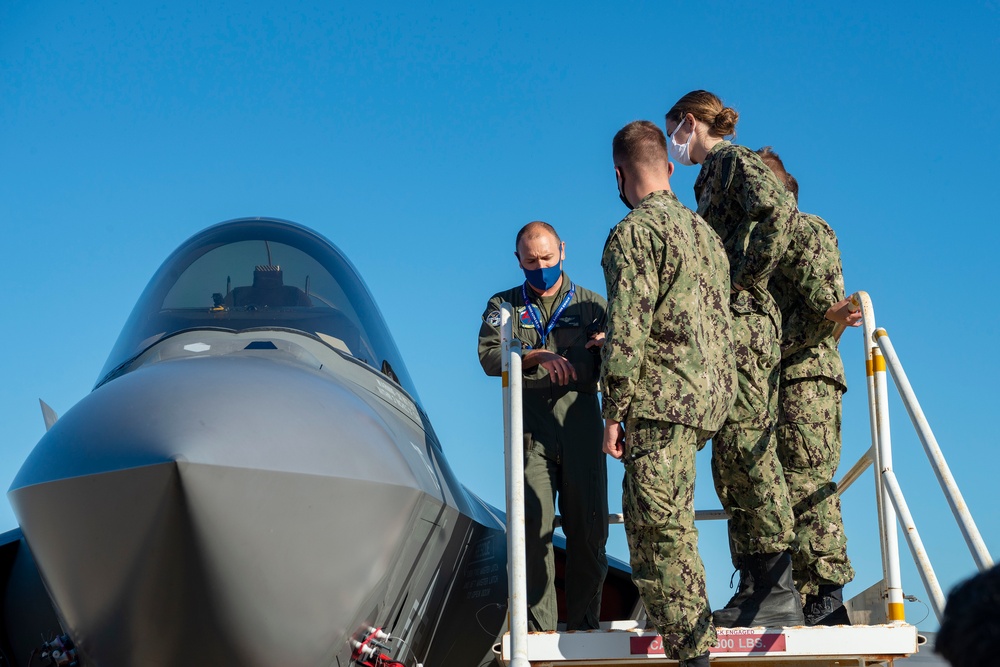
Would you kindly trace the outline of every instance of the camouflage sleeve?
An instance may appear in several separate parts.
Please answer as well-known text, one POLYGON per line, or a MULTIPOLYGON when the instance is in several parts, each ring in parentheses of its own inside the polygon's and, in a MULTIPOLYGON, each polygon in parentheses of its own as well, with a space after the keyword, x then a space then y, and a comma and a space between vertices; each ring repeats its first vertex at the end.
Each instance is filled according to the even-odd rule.
POLYGON ((789 315, 783 322, 783 339, 781 345, 782 357, 783 359, 807 349, 816 347, 833 334, 838 325, 822 316, 797 310, 789 315))
POLYGON ((784 255, 796 226, 799 222, 793 198, 778 181, 771 170, 755 155, 751 153, 737 160, 737 172, 734 184, 748 218, 757 223, 750 232, 747 246, 741 261, 733 267, 732 283, 745 289, 758 283, 765 289, 766 281, 784 255))
POLYGON ((846 297, 841 256, 836 235, 832 228, 820 218, 812 216, 817 224, 821 224, 817 234, 824 249, 823 255, 829 266, 830 280, 833 302, 839 302, 846 297))
POLYGON ((817 228, 806 216, 801 216, 801 223, 797 228, 795 237, 779 267, 782 273, 796 289, 809 308, 817 314, 824 315, 829 307, 842 299, 844 290, 840 257, 835 235, 828 229, 817 228))
POLYGON ((501 300, 499 296, 494 296, 489 301, 483 315, 479 334, 478 351, 480 362, 484 371, 490 376, 501 376, 501 360, 500 309, 501 300))
POLYGON ((647 340, 651 332, 654 310, 658 295, 661 276, 655 259, 659 254, 657 244, 649 230, 629 225, 618 225, 607 244, 602 258, 608 297, 607 339, 602 349, 603 416, 606 420, 625 421, 642 370, 647 340))

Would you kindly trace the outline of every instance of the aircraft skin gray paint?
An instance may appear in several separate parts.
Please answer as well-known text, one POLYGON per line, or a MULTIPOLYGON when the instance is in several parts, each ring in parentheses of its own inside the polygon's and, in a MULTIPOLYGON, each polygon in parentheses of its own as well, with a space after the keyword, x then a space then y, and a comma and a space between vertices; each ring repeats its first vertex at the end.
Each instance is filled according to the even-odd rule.
MULTIPOLYGON (((387 655, 406 665, 470 667, 483 662, 502 626, 506 599, 505 542, 502 523, 455 479, 421 409, 409 393, 387 375, 281 318, 276 327, 263 324, 240 332, 201 328, 165 333, 124 365, 112 353, 111 370, 94 391, 55 422, 26 460, 8 494, 55 611, 89 667, 168 665, 315 666, 352 664, 351 638, 362 640, 372 626, 406 641, 389 641, 387 655)), ((172 266, 187 248, 218 245, 220 238, 269 238, 292 244, 328 243, 308 230, 276 220, 247 220, 224 223, 193 237, 166 262, 150 285, 185 268, 172 266)), ((405 379, 400 361, 391 370, 405 379)))

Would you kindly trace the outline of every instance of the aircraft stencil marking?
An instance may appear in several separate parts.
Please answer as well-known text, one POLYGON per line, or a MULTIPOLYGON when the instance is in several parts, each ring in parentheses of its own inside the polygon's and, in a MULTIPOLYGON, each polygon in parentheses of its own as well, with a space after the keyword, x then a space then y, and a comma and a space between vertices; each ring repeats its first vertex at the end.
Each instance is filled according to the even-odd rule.
POLYGON ((420 422, 419 414, 415 406, 408 398, 385 381, 378 379, 377 385, 380 396, 416 422, 420 422))

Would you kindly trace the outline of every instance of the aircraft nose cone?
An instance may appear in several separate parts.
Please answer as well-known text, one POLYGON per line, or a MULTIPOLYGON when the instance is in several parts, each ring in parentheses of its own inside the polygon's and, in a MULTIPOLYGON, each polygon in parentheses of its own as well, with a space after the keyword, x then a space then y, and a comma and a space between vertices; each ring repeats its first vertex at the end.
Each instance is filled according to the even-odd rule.
POLYGON ((414 517, 441 503, 423 492, 401 452, 393 428, 349 386, 307 369, 297 369, 263 359, 221 357, 158 363, 128 374, 96 390, 55 424, 26 462, 8 495, 60 614, 91 665, 328 665, 371 606, 414 517))

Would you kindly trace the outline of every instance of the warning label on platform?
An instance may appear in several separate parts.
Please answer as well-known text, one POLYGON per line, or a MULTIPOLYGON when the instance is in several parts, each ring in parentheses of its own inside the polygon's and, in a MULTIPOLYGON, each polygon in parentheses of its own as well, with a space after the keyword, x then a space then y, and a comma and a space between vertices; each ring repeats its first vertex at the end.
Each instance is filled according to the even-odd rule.
MULTIPOLYGON (((786 651, 786 637, 780 633, 762 633, 758 631, 718 630, 718 646, 710 648, 710 653, 738 653, 759 655, 760 654, 778 653, 786 651)), ((630 637, 630 655, 660 655, 664 654, 661 636, 630 637)))

